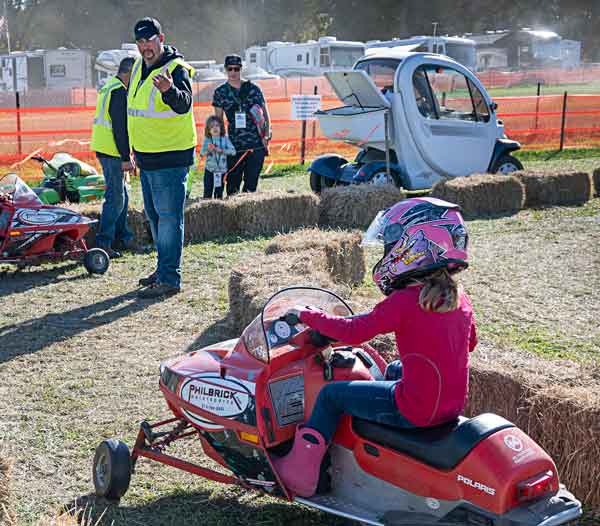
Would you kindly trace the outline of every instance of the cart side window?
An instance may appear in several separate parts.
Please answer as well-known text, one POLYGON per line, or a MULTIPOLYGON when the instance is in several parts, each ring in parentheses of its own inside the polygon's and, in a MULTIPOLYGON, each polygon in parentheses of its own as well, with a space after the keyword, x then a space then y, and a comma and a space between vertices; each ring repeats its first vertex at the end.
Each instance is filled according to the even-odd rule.
POLYGON ((468 83, 470 90, 472 99, 475 109, 478 121, 489 122, 490 116, 489 108, 485 99, 483 95, 479 89, 468 79, 468 83))
POLYGON ((473 121, 477 121, 477 114, 474 107, 468 79, 461 73, 451 68, 433 65, 423 66, 434 98, 434 102, 439 109, 438 118, 444 120, 449 119, 473 121))
POLYGON ((413 88, 415 99, 419 111, 425 118, 437 119, 439 114, 439 108, 436 106, 434 97, 433 97, 431 88, 429 84, 426 72, 423 67, 418 67, 413 75, 413 88))

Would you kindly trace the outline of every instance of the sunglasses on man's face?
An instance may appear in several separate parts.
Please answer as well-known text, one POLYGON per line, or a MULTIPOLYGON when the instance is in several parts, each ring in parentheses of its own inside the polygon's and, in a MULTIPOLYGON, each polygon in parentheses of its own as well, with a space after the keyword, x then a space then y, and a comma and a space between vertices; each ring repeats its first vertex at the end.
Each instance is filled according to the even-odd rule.
POLYGON ((239 72, 241 68, 239 67, 228 67, 227 70, 229 72, 239 72))

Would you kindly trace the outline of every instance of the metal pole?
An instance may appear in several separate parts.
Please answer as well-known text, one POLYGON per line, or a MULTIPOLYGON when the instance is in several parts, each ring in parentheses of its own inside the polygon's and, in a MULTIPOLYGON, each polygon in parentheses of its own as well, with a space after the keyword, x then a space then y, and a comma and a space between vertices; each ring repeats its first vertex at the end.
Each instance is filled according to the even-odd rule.
MULTIPOLYGON (((312 144, 314 148, 316 136, 316 121, 313 117, 312 126, 312 139, 313 141, 312 144)), ((314 95, 317 95, 318 93, 318 87, 316 84, 314 87, 314 95)))
POLYGON ((567 99, 568 95, 566 90, 563 97, 562 116, 561 128, 560 145, 559 149, 561 152, 564 148, 565 129, 566 119, 566 113, 567 99))
POLYGON ((390 160, 389 141, 389 110, 384 111, 384 121, 385 143, 386 170, 386 176, 388 181, 391 180, 390 160))
POLYGON ((535 129, 538 129, 539 110, 539 106, 541 90, 541 84, 539 81, 537 84, 537 91, 536 108, 535 129))
POLYGON ((20 95, 18 91, 15 93, 16 105, 16 117, 17 135, 18 153, 20 157, 22 154, 22 146, 21 129, 20 100, 20 95))
POLYGON ((307 122, 304 118, 302 121, 301 143, 301 151, 300 155, 301 157, 300 164, 303 165, 305 164, 306 142, 306 126, 307 122))

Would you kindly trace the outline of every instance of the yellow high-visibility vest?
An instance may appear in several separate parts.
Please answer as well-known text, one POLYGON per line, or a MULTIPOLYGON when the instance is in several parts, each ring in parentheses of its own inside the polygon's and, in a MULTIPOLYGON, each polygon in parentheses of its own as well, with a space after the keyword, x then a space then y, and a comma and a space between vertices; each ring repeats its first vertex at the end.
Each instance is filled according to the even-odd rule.
POLYGON ((135 151, 146 153, 154 153, 186 150, 195 147, 197 142, 196 130, 192 105, 186 114, 178 114, 162 101, 161 93, 154 85, 152 79, 159 74, 165 74, 167 70, 172 74, 173 70, 180 65, 188 69, 191 78, 194 72, 193 68, 182 60, 178 58, 173 59, 162 67, 151 72, 140 86, 140 82, 142 71, 142 59, 138 58, 134 65, 129 85, 128 100, 128 127, 130 144, 135 151))
POLYGON ((109 113, 109 109, 112 92, 117 89, 126 87, 120 79, 116 76, 109 79, 99 91, 97 101, 96 109, 92 129, 91 150, 111 156, 116 157, 121 157, 114 138, 112 127, 112 121, 109 113))

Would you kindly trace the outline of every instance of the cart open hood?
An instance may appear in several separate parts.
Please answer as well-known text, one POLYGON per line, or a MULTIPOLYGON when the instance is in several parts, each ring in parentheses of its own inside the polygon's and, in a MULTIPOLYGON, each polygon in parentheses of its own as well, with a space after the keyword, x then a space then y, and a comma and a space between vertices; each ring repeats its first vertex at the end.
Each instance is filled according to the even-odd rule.
POLYGON ((389 108, 390 104, 377 87, 365 71, 353 71, 326 72, 325 75, 340 100, 345 104, 359 107, 380 108, 389 108))

